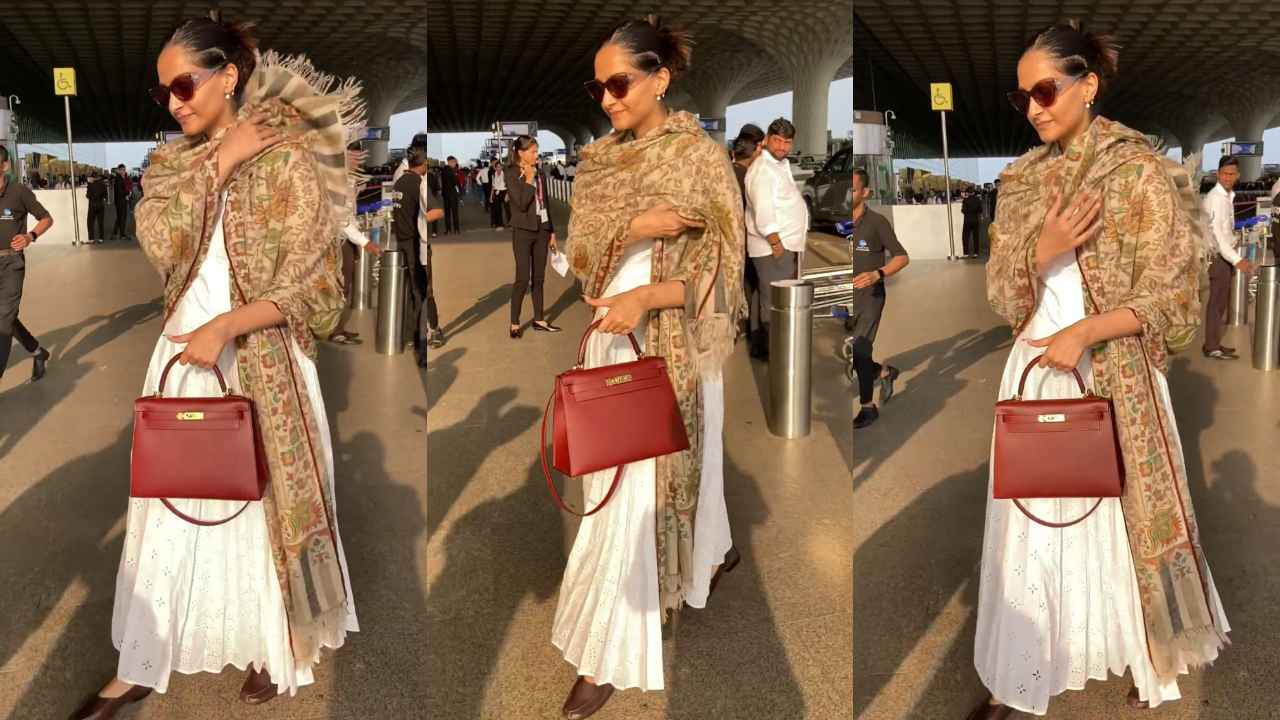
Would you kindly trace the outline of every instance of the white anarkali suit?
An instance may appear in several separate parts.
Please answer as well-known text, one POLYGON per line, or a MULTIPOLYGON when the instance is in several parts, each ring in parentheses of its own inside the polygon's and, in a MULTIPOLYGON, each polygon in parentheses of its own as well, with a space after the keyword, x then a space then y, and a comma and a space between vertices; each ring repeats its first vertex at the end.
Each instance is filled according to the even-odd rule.
MULTIPOLYGON (((1109 672, 1122 676, 1128 666, 1141 699, 1153 706, 1181 697, 1175 678, 1162 683, 1157 677, 1148 654, 1143 614, 1120 499, 1109 498, 1085 521, 1060 530, 1035 523, 1020 512, 1010 500, 992 500, 989 485, 975 648, 975 665, 981 679, 998 701, 1022 712, 1044 715, 1051 697, 1069 689, 1083 689, 1088 679, 1106 680, 1109 672)), ((1010 352, 1000 387, 1000 399, 1013 397, 1026 364, 1044 351, 1022 341, 1046 338, 1085 317, 1083 281, 1073 253, 1066 253, 1056 260, 1041 283, 1038 309, 1010 352)), ((1071 374, 1035 368, 1029 376, 1024 399, 1080 397, 1079 387, 1071 374)), ((1095 499, 1023 499, 1029 511, 1049 522, 1066 522, 1086 513, 1095 499)), ((1212 613, 1223 633, 1230 631, 1212 577, 1206 577, 1212 613)), ((1156 372, 1156 389, 1172 423, 1172 405, 1166 377, 1156 372)), ((1078 368, 1088 387, 1092 384, 1091 361, 1086 351, 1078 368)), ((1176 462, 1184 462, 1180 441, 1176 448, 1176 462)))
MULTIPOLYGON (((280 692, 296 693, 298 687, 313 683, 312 665, 294 660, 285 609, 274 561, 262 502, 253 502, 237 519, 209 528, 193 525, 172 514, 159 500, 134 498, 129 501, 125 542, 117 577, 111 639, 119 652, 118 678, 165 693, 171 673, 221 672, 228 664, 245 671, 251 663, 269 671, 280 692)), ((231 308, 230 266, 224 242, 220 210, 206 259, 167 323, 153 353, 142 393, 155 393, 164 365, 186 346, 170 342, 169 337, 189 333, 231 308)), ((291 340, 293 358, 300 370, 312 408, 316 409, 323 472, 333 492, 333 450, 315 363, 291 340)), ((212 371, 175 363, 164 389, 166 396, 216 396, 221 390, 212 371)), ((345 623, 322 630, 321 646, 335 648, 342 646, 347 632, 359 631, 340 535, 336 547, 346 583, 347 597, 345 623)), ((242 502, 174 499, 169 502, 186 514, 201 519, 218 519, 234 514, 242 502)), ((240 390, 234 343, 227 344, 217 362, 232 392, 240 390)))
MULTIPOLYGON (((655 461, 651 459, 627 465, 616 493, 603 510, 582 520, 565 569, 552 632, 552 642, 579 674, 619 689, 663 690, 664 686, 656 539, 655 461)), ((685 601, 693 608, 705 607, 712 572, 732 545, 723 487, 723 431, 724 401, 722 375, 718 371, 701 377, 704 425, 702 469, 693 544, 693 582, 685 601)), ((620 268, 604 295, 613 296, 651 282, 652 242, 641 242, 627 249, 620 268)), ((594 333, 587 343, 586 367, 597 367, 636 359, 627 337, 594 333)), ((585 505, 593 508, 606 494, 616 471, 609 469, 584 477, 585 505)), ((634 332, 643 349, 646 324, 643 320, 634 332)))

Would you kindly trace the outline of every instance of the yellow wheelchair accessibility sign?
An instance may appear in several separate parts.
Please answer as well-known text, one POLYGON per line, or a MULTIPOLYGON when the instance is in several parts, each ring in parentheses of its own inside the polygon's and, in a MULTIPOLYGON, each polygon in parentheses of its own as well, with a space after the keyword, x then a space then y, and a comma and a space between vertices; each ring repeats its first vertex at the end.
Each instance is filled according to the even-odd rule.
POLYGON ((933 111, 954 111, 952 85, 949 83, 931 83, 930 88, 931 107, 933 111))
POLYGON ((55 95, 60 96, 77 96, 75 68, 53 68, 54 76, 55 95))

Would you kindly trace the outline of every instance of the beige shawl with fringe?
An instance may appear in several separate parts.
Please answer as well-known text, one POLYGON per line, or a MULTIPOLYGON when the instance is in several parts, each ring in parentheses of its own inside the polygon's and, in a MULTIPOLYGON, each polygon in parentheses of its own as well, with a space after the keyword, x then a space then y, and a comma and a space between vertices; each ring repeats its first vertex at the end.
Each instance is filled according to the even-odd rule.
POLYGON ((1021 157, 1003 173, 997 215, 991 230, 991 258, 987 267, 988 295, 992 308, 1021 333, 1038 304, 1035 247, 1053 194, 1069 199, 1086 190, 1102 191, 1104 228, 1101 237, 1082 246, 1077 256, 1085 283, 1086 313, 1093 315, 1129 308, 1141 323, 1141 335, 1115 339, 1093 348, 1091 357, 1096 393, 1112 398, 1127 477, 1122 504, 1143 612, 1150 657, 1157 674, 1165 681, 1175 676, 1182 665, 1197 666, 1214 657, 1227 639, 1210 611, 1206 564, 1187 481, 1172 418, 1154 388, 1153 373, 1166 373, 1168 352, 1184 349, 1193 342, 1200 320, 1199 286, 1200 202, 1184 168, 1155 154, 1143 134, 1099 117, 1063 153, 1056 144, 1042 146, 1021 157))
MULTIPOLYGON (((322 645, 341 631, 345 618, 345 583, 337 551, 333 510, 316 419, 325 409, 311 405, 290 349, 290 337, 314 360, 317 338, 325 338, 337 327, 345 302, 340 276, 339 233, 352 216, 358 175, 349 172, 346 146, 362 125, 363 111, 354 81, 339 84, 314 70, 304 57, 284 58, 270 51, 262 56, 246 87, 239 118, 262 112, 288 139, 242 164, 228 183, 223 222, 225 245, 232 266, 233 308, 257 301, 272 301, 285 317, 285 325, 253 332, 236 339, 238 373, 243 391, 254 401, 269 466, 270 482, 264 501, 274 560, 288 618, 295 661, 315 663, 322 645)), ((151 154, 144 180, 145 193, 136 210, 140 246, 165 279, 165 318, 170 316, 207 254, 218 210, 217 155, 226 129, 208 138, 188 138, 162 146, 151 154)))
POLYGON ((745 237, 741 195, 726 150, 708 137, 691 114, 677 111, 660 127, 641 139, 628 132, 616 132, 584 149, 575 184, 566 248, 573 271, 590 297, 600 297, 617 273, 630 221, 660 202, 670 202, 681 216, 705 222, 706 228, 654 243, 651 282, 683 281, 687 298, 683 307, 660 310, 651 314, 646 337, 646 353, 665 358, 690 440, 689 450, 656 459, 656 526, 661 605, 664 611, 679 609, 692 582, 692 542, 700 480, 703 437, 700 374, 718 370, 732 350, 739 316, 746 310, 742 287, 745 237))

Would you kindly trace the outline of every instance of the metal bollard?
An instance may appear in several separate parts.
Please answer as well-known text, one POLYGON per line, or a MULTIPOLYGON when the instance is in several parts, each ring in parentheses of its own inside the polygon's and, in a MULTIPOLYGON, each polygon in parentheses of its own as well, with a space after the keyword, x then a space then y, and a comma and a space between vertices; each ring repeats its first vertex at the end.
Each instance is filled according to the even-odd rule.
POLYGON ((1256 308, 1253 342, 1253 367, 1258 370, 1271 371, 1280 367, 1280 267, 1272 265, 1259 268, 1256 308))
POLYGON ((391 250, 382 253, 380 265, 380 283, 378 297, 378 311, 375 340, 375 349, 377 353, 385 355, 395 355, 403 352, 404 295, 406 278, 404 256, 400 250, 391 250))
POLYGON ((351 308, 357 310, 365 310, 373 307, 372 296, 373 264, 373 254, 362 248, 355 248, 356 255, 351 292, 351 308))
POLYGON ((1234 327, 1248 325, 1248 287, 1249 275, 1237 269, 1233 269, 1227 321, 1228 326, 1234 327))
POLYGON ((770 292, 769 383, 769 429, 773 435, 789 439, 803 437, 810 433, 812 380, 812 306, 814 294, 814 284, 799 280, 773 281, 770 292))

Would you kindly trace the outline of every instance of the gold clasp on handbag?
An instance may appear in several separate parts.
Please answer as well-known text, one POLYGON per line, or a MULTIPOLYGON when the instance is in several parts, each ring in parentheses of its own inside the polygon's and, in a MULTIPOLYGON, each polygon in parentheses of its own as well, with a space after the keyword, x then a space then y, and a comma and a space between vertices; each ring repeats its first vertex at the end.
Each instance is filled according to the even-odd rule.
POLYGON ((1039 414, 1036 420, 1041 423, 1060 423, 1065 422, 1066 419, 1065 414, 1039 414))
POLYGON ((177 419, 180 421, 200 421, 204 420, 204 413, 197 411, 186 411, 177 413, 177 419))
POLYGON ((605 384, 610 387, 631 382, 633 378, 631 374, 625 374, 606 379, 605 384))

